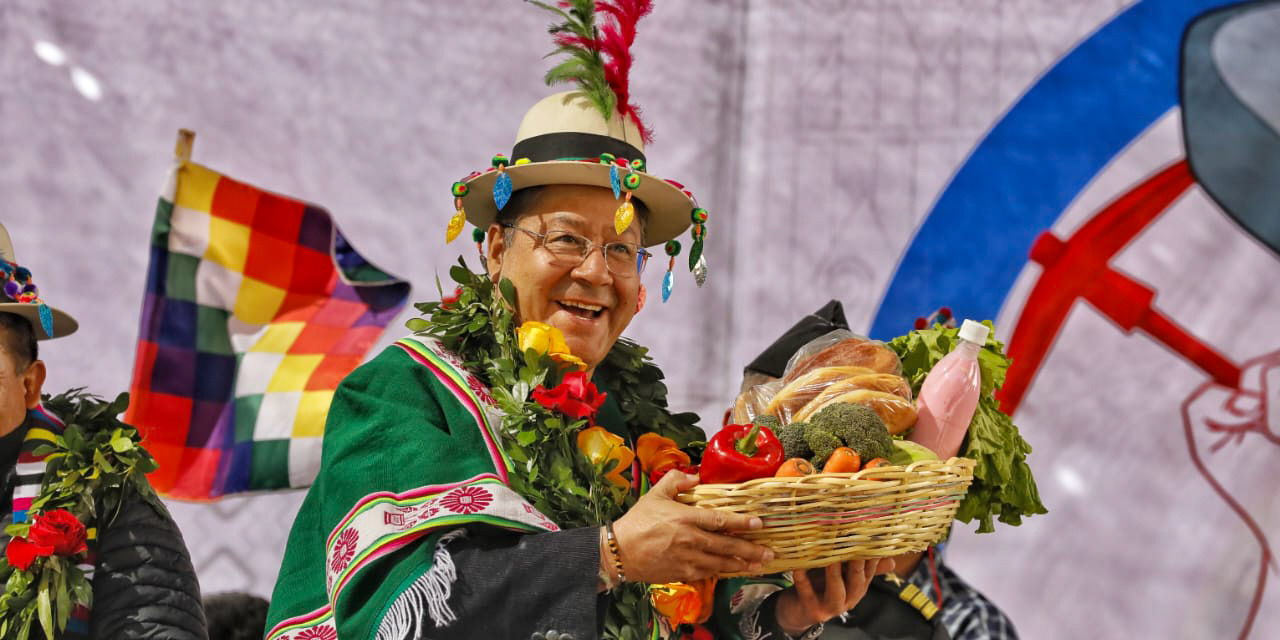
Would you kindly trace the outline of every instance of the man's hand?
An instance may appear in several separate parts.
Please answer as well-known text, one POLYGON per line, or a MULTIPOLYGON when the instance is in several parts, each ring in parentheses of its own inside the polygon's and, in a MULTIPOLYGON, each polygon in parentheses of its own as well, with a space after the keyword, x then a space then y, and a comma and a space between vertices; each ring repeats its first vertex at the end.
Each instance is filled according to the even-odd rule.
POLYGON ((727 573, 758 571, 773 558, 773 552, 765 547, 748 542, 732 535, 737 532, 759 529, 762 525, 759 518, 684 505, 673 499, 679 492, 697 486, 698 477, 671 470, 621 518, 615 523, 614 528, 627 579, 651 583, 691 581, 727 573))
POLYGON ((794 572, 794 586, 781 594, 776 605, 777 623, 788 635, 797 636, 813 625, 823 623, 853 608, 866 593, 872 579, 875 575, 892 571, 894 567, 894 559, 885 558, 878 560, 856 560, 830 565, 825 568, 794 572))

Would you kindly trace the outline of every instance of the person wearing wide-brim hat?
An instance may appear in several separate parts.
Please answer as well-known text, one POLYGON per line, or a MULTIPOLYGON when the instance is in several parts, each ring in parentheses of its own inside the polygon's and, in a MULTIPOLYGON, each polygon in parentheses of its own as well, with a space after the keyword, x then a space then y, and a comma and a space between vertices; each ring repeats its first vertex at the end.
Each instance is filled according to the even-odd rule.
POLYGON ((470 222, 485 265, 481 275, 455 266, 458 291, 440 302, 420 305, 426 316, 408 324, 415 331, 348 376, 336 392, 328 414, 321 469, 295 520, 268 616, 268 640, 350 637, 405 638, 465 637, 570 639, 675 637, 714 630, 715 637, 816 636, 822 622, 856 604, 880 562, 833 565, 825 590, 804 582, 797 590, 784 579, 714 581, 717 575, 760 572, 773 552, 733 534, 763 525, 758 518, 688 507, 673 497, 698 482, 689 472, 706 436, 689 415, 669 412, 660 373, 622 333, 646 302, 639 276, 658 244, 668 257, 662 298, 672 295, 672 272, 683 247, 676 238, 689 229, 687 264, 699 283, 708 275, 703 246, 709 216, 683 187, 656 174, 644 156, 646 132, 624 84, 635 20, 647 11, 647 2, 577 0, 558 13, 562 21, 551 30, 567 60, 554 68, 549 79, 574 79, 579 88, 543 99, 526 112, 512 150, 452 185, 453 213, 444 230, 449 242, 470 222))
POLYGON ((49 306, 41 299, 30 270, 18 264, 10 235, 4 226, 0 224, 0 312, 19 316, 26 319, 33 327, 36 341, 68 336, 77 330, 78 322, 65 312, 49 306))
POLYGON ((26 582, 10 580, 11 590, 0 595, 0 625, 11 630, 30 622, 32 638, 44 638, 44 622, 36 622, 37 586, 42 585, 49 609, 39 613, 40 620, 62 621, 58 639, 140 636, 191 639, 207 638, 196 577, 179 530, 148 486, 142 469, 112 466, 99 450, 90 457, 84 448, 109 432, 112 451, 142 451, 134 431, 127 435, 103 402, 76 390, 51 398, 41 395, 47 371, 38 354, 38 341, 67 337, 79 327, 70 315, 48 303, 31 270, 17 259, 8 231, 0 224, 0 518, 0 550, 6 575, 22 573, 26 582), (49 531, 73 531, 79 528, 83 545, 62 549, 48 540, 49 531), (69 587, 82 576, 90 582, 92 597, 69 587), (79 438, 64 437, 64 420, 74 417, 79 438), (47 461, 61 458, 58 475, 47 471, 47 461), (21 529, 3 528, 12 524, 30 526, 24 538, 21 529), (14 584, 28 584, 26 590, 12 591, 14 584), (61 565, 51 564, 56 556, 66 556, 61 565))

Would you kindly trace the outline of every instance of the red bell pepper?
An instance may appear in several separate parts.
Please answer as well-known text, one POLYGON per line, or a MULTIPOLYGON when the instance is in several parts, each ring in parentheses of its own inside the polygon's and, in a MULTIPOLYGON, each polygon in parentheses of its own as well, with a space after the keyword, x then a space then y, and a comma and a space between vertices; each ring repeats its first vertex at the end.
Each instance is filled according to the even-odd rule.
POLYGON ((702 483, 736 483, 757 478, 773 476, 784 460, 784 448, 770 428, 750 424, 738 425, 731 424, 725 427, 710 439, 704 452, 699 475, 702 483))

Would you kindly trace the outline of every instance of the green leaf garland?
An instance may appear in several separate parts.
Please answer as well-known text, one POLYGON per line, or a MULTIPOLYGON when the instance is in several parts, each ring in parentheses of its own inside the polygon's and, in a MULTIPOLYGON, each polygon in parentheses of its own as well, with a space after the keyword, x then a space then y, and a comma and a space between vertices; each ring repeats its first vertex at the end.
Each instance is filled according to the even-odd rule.
MULTIPOLYGON (((530 392, 539 385, 550 389, 560 382, 564 372, 548 355, 519 350, 515 315, 516 287, 506 278, 496 285, 485 276, 472 272, 461 258, 449 275, 460 286, 457 300, 449 303, 427 302, 415 305, 424 317, 410 320, 406 325, 415 332, 435 338, 463 359, 466 367, 484 380, 503 414, 500 431, 516 473, 509 475, 510 487, 563 528, 596 526, 621 517, 636 500, 635 494, 608 481, 605 476, 614 461, 595 466, 577 449, 576 436, 588 421, 572 420, 533 401, 530 392)), ((694 414, 669 412, 663 375, 650 359, 646 348, 620 338, 594 372, 593 381, 616 400, 629 427, 644 432, 654 432, 671 439, 697 459, 705 437, 694 414)), ((646 638, 655 619, 649 605, 646 584, 630 583, 615 590, 605 624, 605 638, 646 638)))
MULTIPOLYGON (((118 420, 128 405, 128 394, 121 393, 111 403, 77 388, 55 397, 43 396, 43 406, 65 422, 63 433, 55 438, 55 445, 38 447, 34 453, 46 456, 46 467, 40 491, 30 506, 28 523, 8 525, 5 532, 12 537, 26 537, 35 515, 59 509, 66 509, 88 528, 105 529, 118 515, 125 491, 135 491, 163 512, 167 512, 144 475, 157 467, 154 459, 140 444, 141 436, 135 428, 118 420)), ((5 586, 0 595, 0 638, 26 640, 34 623, 38 624, 46 638, 56 637, 56 631, 63 631, 75 605, 92 606, 92 586, 77 565, 78 557, 53 555, 38 558, 25 570, 18 570, 0 555, 0 581, 5 586)))

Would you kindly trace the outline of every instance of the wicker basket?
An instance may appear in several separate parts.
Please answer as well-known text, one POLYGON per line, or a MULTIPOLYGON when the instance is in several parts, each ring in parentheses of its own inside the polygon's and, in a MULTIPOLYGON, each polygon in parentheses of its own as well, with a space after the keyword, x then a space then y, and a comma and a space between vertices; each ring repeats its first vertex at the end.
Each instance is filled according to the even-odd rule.
POLYGON ((764 524, 762 529, 740 534, 742 538, 774 549, 775 557, 762 573, 824 566, 845 560, 889 557, 922 550, 944 538, 960 502, 972 481, 975 461, 965 458, 952 458, 946 461, 921 461, 905 467, 889 466, 852 473, 826 473, 794 478, 762 478, 738 484, 702 484, 676 497, 678 501, 690 505, 759 516, 764 524))

